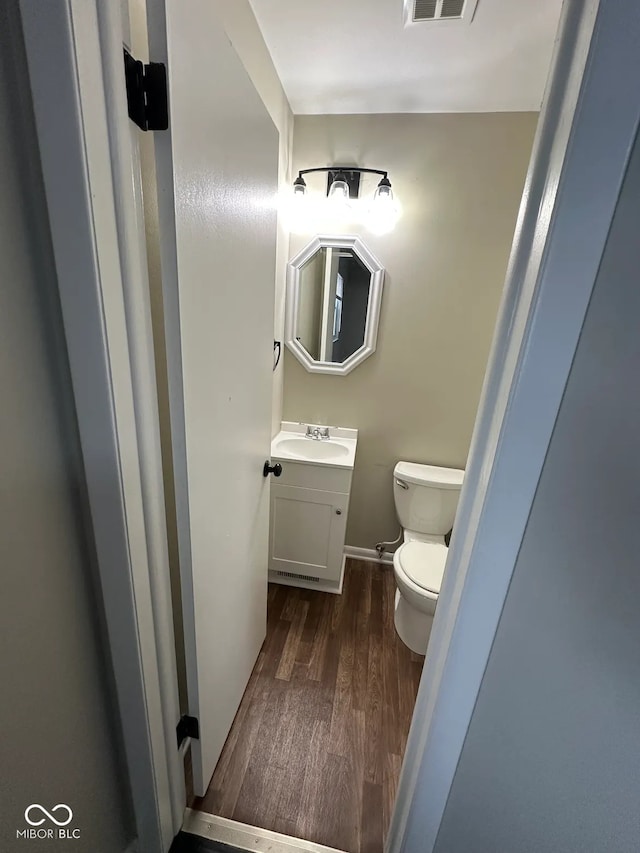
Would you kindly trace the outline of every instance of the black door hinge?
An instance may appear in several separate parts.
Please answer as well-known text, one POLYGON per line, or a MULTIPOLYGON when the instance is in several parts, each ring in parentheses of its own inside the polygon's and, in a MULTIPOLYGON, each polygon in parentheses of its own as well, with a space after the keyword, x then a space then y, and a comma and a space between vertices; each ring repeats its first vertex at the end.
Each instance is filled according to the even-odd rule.
POLYGON ((166 66, 162 63, 151 63, 145 64, 131 56, 132 55, 124 48, 124 61, 128 111, 128 115, 143 131, 154 130, 166 130, 168 126, 168 107, 166 66))
POLYGON ((199 739, 199 723, 197 718, 183 714, 176 728, 177 741, 178 749, 184 741, 187 737, 194 739, 199 739))

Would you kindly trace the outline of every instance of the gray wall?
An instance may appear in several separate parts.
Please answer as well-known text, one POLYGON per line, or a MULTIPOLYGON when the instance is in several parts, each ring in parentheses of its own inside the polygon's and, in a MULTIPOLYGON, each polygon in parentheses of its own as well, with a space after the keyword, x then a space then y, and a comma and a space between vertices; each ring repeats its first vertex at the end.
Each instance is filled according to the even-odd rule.
MULTIPOLYGON (((323 233, 358 233, 386 269, 377 352, 346 377, 309 374, 288 350, 285 354, 284 419, 359 428, 359 438, 347 532, 348 545, 372 548, 378 540, 395 538, 399 529, 393 504, 392 469, 398 459, 457 467, 465 466, 537 119, 535 113, 295 116, 293 170, 339 162, 387 170, 404 212, 393 233, 377 237, 351 223, 332 228, 323 225, 323 233)), ((308 234, 291 234, 290 257, 296 254, 311 238, 308 234)), ((364 177, 362 191, 364 197, 372 195, 377 181, 364 177)), ((321 191, 322 178, 308 177, 309 190, 321 191)))
POLYGON ((640 145, 637 141, 613 225, 497 633, 435 847, 438 853, 584 853, 635 853, 640 847, 640 487, 640 288, 638 284, 640 265, 640 145))
POLYGON ((114 853, 124 850, 133 836, 126 779, 119 762, 120 748, 94 591, 91 546, 83 519, 82 475, 45 209, 16 0, 11 0, 0 7, 0 347, 0 572, 3 584, 0 599, 0 666, 2 747, 0 751, 0 849, 9 853, 35 845, 47 850, 114 853), (24 809, 34 802, 49 808, 66 802, 74 812, 73 825, 81 831, 80 841, 28 841, 16 839, 16 830, 25 828, 24 809))

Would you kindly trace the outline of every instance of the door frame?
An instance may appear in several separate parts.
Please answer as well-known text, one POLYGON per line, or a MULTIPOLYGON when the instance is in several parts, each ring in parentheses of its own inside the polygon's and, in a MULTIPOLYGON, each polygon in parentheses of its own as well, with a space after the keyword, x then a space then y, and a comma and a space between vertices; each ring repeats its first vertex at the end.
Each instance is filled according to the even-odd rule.
MULTIPOLYGON (((569 373, 640 116, 637 95, 640 61, 636 51, 638 12, 633 1, 565 0, 555 56, 522 200, 500 312, 474 433, 449 561, 416 706, 387 846, 388 852, 433 851, 569 373), (585 204, 577 211, 573 201, 577 188, 585 204), (491 571, 483 557, 491 553, 491 571)), ((135 359, 152 356, 151 336, 128 316, 127 288, 147 286, 121 225, 133 200, 122 193, 123 162, 116 143, 126 123, 117 64, 102 63, 100 47, 119 44, 117 4, 71 0, 43 5, 39 0, 20 0, 56 266, 101 580, 108 643, 115 677, 140 852, 166 850, 180 824, 179 805, 184 796, 182 771, 171 732, 177 701, 168 566, 153 564, 152 540, 164 525, 144 486, 144 466, 153 463, 157 411, 139 411, 138 394, 150 380, 135 359)), ((149 0, 150 50, 162 34, 161 1, 149 0)), ((169 142, 158 136, 156 154, 169 142)))
POLYGON ((616 3, 594 0, 564 0, 555 50, 519 213, 500 309, 479 407, 445 575, 417 699, 386 848, 387 853, 432 852, 436 847, 438 834, 489 657, 570 371, 640 120, 638 40, 640 13, 631 0, 616 3))

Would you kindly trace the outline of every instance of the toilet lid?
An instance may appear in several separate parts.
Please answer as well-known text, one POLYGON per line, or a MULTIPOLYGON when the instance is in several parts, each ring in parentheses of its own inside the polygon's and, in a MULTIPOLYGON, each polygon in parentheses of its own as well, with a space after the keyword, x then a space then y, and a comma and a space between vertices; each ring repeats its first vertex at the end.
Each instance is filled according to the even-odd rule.
POLYGON ((444 543, 412 541, 404 543, 398 550, 397 554, 399 565, 408 578, 421 587, 436 594, 439 594, 443 577, 448 550, 444 543))

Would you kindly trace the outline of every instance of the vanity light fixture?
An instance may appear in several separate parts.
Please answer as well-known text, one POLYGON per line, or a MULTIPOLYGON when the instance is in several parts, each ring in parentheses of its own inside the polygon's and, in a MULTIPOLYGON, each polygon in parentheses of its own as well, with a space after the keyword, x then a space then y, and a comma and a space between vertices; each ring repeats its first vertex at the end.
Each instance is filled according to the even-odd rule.
POLYGON ((380 175, 381 179, 375 195, 381 190, 391 192, 391 184, 389 180, 387 171, 349 166, 333 166, 331 167, 319 167, 300 170, 297 177, 293 183, 293 188, 296 195, 306 195, 307 186, 303 176, 312 173, 322 172, 328 174, 327 189, 327 196, 332 197, 335 193, 357 199, 359 191, 360 175, 365 174, 373 174, 380 175))
POLYGON ((299 204, 307 193, 307 186, 304 176, 313 173, 326 173, 328 177, 327 184, 327 198, 335 212, 343 214, 351 212, 351 200, 359 197, 360 178, 362 174, 372 174, 381 176, 371 202, 366 209, 365 222, 375 233, 385 233, 393 228, 398 218, 399 212, 394 199, 391 183, 387 171, 349 166, 333 166, 331 167, 319 167, 300 170, 293 184, 294 197, 299 204))

